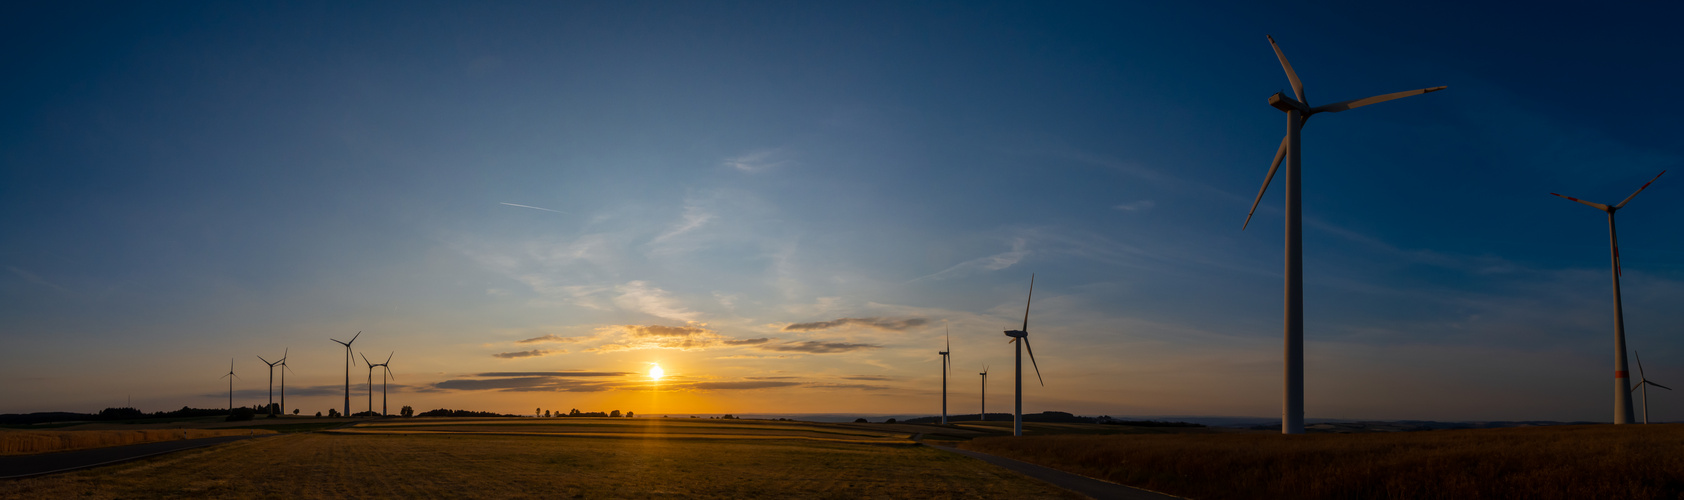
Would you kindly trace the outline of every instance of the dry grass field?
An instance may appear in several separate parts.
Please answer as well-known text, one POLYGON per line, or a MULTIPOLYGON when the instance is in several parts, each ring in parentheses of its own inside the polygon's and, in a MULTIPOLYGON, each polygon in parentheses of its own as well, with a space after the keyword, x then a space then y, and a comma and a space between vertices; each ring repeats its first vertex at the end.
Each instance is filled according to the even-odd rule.
POLYGON ((0 498, 326 498, 330 497, 563 498, 1080 498, 1075 495, 971 459, 913 444, 897 429, 877 433, 868 428, 789 422, 652 419, 565 419, 564 423, 541 420, 414 419, 378 421, 344 429, 237 442, 96 469, 0 483, 0 498))
POLYGON ((1359 434, 1319 434, 1288 436, 1271 433, 1092 436, 984 437, 959 445, 963 448, 1009 457, 1111 481, 1196 499, 1400 499, 1404 498, 1505 499, 1684 498, 1684 424, 1615 426, 1606 425, 1359 434))
POLYGON ((235 429, 142 429, 138 430, 0 430, 0 455, 12 455, 42 453, 185 439, 252 434, 273 434, 273 430, 235 429))

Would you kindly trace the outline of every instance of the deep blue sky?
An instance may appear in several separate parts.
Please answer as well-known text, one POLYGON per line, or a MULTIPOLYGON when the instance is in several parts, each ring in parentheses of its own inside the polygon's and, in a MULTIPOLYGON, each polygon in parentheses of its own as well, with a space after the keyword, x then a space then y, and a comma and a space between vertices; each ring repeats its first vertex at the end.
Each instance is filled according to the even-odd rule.
MULTIPOLYGON (((1018 323, 1029 273, 1038 273, 1032 338, 1049 384, 1026 392, 1026 409, 1119 414, 1279 415, 1282 191, 1274 185, 1248 231, 1238 230, 1286 124, 1265 99, 1289 86, 1264 37, 1275 35, 1317 104, 1444 84, 1449 90, 1312 119, 1304 139, 1309 417, 1610 420, 1611 318, 1606 222, 1599 212, 1549 195, 1550 191, 1612 204, 1664 169, 1682 167, 1679 6, 1344 5, 880 4, 576 3, 520 4, 8 5, 1 9, 0 243, 0 411, 95 410, 133 398, 144 410, 223 404, 222 363, 236 356, 241 404, 258 404, 264 378, 253 356, 291 351, 297 405, 311 412, 338 406, 340 339, 363 330, 358 350, 393 352, 403 404, 519 411, 535 406, 624 407, 638 411, 937 412, 941 325, 953 328, 957 368, 953 406, 971 409, 977 368, 991 363, 999 402, 1008 392, 1010 349, 998 332, 1018 323), (486 374, 566 370, 643 372, 654 361, 673 375, 661 392, 634 376, 589 382, 486 374), (805 331, 788 324, 873 317, 805 331)), ((1659 382, 1684 381, 1684 234, 1684 171, 1671 172, 1620 212, 1628 338, 1659 382)), ((1657 397, 1651 417, 1684 420, 1684 404, 1657 397)))

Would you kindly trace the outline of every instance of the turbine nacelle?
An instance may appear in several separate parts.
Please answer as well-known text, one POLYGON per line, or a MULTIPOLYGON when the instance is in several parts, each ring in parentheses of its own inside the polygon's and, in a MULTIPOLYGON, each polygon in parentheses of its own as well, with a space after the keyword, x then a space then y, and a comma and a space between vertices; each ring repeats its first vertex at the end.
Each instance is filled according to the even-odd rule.
POLYGON ((1009 337, 1020 338, 1025 338, 1029 334, 1025 331, 1019 330, 1011 330, 1009 331, 1004 331, 1004 334, 1009 337))

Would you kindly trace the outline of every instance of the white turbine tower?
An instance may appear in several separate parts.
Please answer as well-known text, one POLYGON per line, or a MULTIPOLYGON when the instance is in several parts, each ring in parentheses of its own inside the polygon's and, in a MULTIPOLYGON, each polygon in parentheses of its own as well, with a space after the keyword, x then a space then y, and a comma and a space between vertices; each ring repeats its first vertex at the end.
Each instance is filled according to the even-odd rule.
POLYGON ((365 354, 358 353, 364 360, 368 367, 367 387, 368 391, 368 413, 372 414, 372 372, 375 366, 379 366, 368 361, 365 354))
POLYGON ((1648 380, 1643 370, 1640 356, 1634 352, 1634 356, 1636 356, 1640 371, 1640 380, 1633 388, 1633 390, 1642 390, 1643 421, 1644 425, 1649 423, 1648 419, 1647 404, 1646 387, 1651 385, 1657 387, 1671 391, 1671 389, 1665 386, 1648 380))
POLYGON ((1286 434, 1303 434, 1303 338, 1301 198, 1300 131, 1311 115, 1324 112, 1333 113, 1405 97, 1442 90, 1444 86, 1400 92, 1312 107, 1306 97, 1303 86, 1284 54, 1272 38, 1267 37, 1285 71, 1295 92, 1296 100, 1278 92, 1269 98, 1270 105, 1286 113, 1288 120, 1287 133, 1279 147, 1263 184, 1242 228, 1246 226, 1278 168, 1286 159, 1285 184, 1285 312, 1284 316, 1285 356, 1282 432, 1286 434))
POLYGON ((354 360, 352 356, 351 344, 360 336, 360 330, 349 342, 342 342, 335 339, 329 339, 344 346, 346 350, 345 366, 346 372, 345 383, 343 415, 349 417, 349 370, 354 360))
POLYGON ((1615 364, 1615 424, 1627 424, 1632 422, 1632 404, 1630 400, 1630 389, 1623 323, 1623 311, 1620 291, 1621 263, 1618 249, 1614 215, 1616 211, 1624 207, 1630 200, 1664 174, 1664 170, 1615 206, 1610 206, 1552 193, 1553 195, 1599 209, 1607 213, 1610 235, 1611 257, 1613 271, 1612 275, 1614 306, 1616 355, 1615 364))
POLYGON ((391 375, 390 370, 389 363, 395 352, 390 353, 387 360, 380 364, 373 365, 382 368, 383 372, 382 399, 382 409, 381 416, 389 415, 387 407, 387 378, 395 380, 395 376, 391 375))
POLYGON ((948 422, 947 411, 947 381, 951 366, 950 361, 950 330, 947 336, 947 350, 938 352, 942 359, 942 411, 941 424, 945 426, 948 422))
POLYGON ((233 369, 234 365, 234 359, 231 357, 230 366, 230 371, 226 374, 219 378, 229 378, 229 403, 228 407, 231 415, 233 410, 232 399, 233 385, 234 379, 238 378, 233 369))
POLYGON ((979 413, 979 421, 986 421, 986 392, 987 384, 988 368, 985 364, 983 371, 978 374, 981 375, 981 413, 979 413))
POLYGON ((269 369, 269 398, 268 405, 265 409, 266 413, 273 415, 274 413, 274 369, 281 361, 269 362, 261 356, 257 356, 262 361, 268 365, 269 369))
POLYGON ((1027 328, 1029 308, 1032 298, 1034 279, 1033 273, 1029 291, 1022 329, 1018 330, 1005 331, 1004 334, 1013 338, 1009 343, 1017 344, 1015 359, 1015 379, 1014 386, 1015 390, 1014 421, 1014 436, 1022 436, 1023 419, 1022 414, 1022 387, 1021 364, 1022 356, 1025 349, 1029 351, 1030 358, 1038 379, 1044 388, 1044 383, 1038 371, 1038 365, 1035 361, 1032 349, 1029 345, 1027 328))

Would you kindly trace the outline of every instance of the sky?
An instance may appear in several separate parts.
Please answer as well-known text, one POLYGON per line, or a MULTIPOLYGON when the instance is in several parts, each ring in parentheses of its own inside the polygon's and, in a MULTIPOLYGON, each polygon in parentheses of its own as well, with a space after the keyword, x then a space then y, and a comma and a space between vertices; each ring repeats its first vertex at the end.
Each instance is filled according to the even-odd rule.
MULTIPOLYGON (((1223 3, 631 2, 104 4, 53 2, 0 5, 0 109, 0 412, 89 411, 130 404, 146 411, 227 405, 230 357, 236 406, 267 403, 269 361, 288 356, 287 407, 310 413, 341 407, 349 383, 355 412, 367 407, 368 360, 392 359, 388 405, 524 413, 537 408, 679 413, 940 413, 944 336, 951 334, 950 413, 976 413, 986 365, 989 412, 1010 411, 1013 347, 1000 332, 1021 327, 1031 274, 1035 279, 1023 410, 1118 415, 1280 416, 1284 199, 1278 178, 1245 231, 1240 228, 1283 133, 1284 117, 1266 99, 1290 87, 1264 35, 1273 35, 1302 78, 1312 105, 1443 84, 1448 90, 1315 118, 1303 131, 1306 411, 1308 418, 1610 421, 1613 321, 1606 216, 1550 193, 1614 204, 1662 171, 1684 167, 1678 4, 1513 8, 1504 4, 1223 3), (338 343, 357 334, 353 369, 338 343)), ((1627 341, 1657 383, 1684 385, 1684 171, 1663 176, 1618 214, 1627 341)), ((1684 395, 1653 390, 1651 419, 1684 421, 1684 395)))

